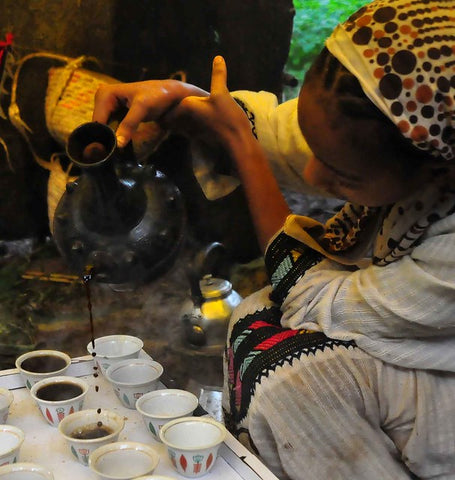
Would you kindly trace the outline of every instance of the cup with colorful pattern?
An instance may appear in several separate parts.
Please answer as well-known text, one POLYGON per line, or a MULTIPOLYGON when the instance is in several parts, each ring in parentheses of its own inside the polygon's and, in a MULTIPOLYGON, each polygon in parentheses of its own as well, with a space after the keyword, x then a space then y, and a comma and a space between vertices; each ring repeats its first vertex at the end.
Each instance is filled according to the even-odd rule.
POLYGON ((18 460, 20 449, 25 438, 24 432, 20 429, 14 426, 10 425, 0 425, 0 466, 9 464, 16 463, 18 460))
POLYGON ((141 415, 147 428, 152 434, 157 441, 161 441, 159 437, 159 432, 164 424, 177 418, 191 416, 198 405, 198 398, 190 392, 178 389, 160 389, 145 394, 136 401, 136 408, 141 415))
POLYGON ((186 477, 195 478, 200 477, 208 473, 214 466, 218 453, 219 448, 226 436, 227 431, 223 424, 208 416, 206 417, 184 417, 173 420, 165 424, 160 431, 160 439, 167 447, 168 455, 175 470, 181 475, 186 477))
POLYGON ((103 375, 105 375, 108 368, 118 362, 129 359, 138 357, 143 347, 143 341, 137 337, 126 335, 116 334, 118 335, 109 335, 97 338, 92 342, 87 345, 87 351, 93 356, 95 364, 103 375))
POLYGON ((6 424, 9 413, 10 407, 14 399, 13 393, 9 390, 5 388, 0 388, 0 424, 6 424))
POLYGON ((109 367, 106 373, 106 378, 111 384, 115 393, 124 406, 131 409, 135 409, 136 402, 141 396, 158 388, 160 378, 163 372, 163 368, 161 364, 150 359, 129 359, 117 363, 109 367))
POLYGON ((81 378, 69 376, 57 376, 44 379, 34 384, 30 390, 30 394, 37 404, 43 416, 51 426, 57 427, 61 420, 67 416, 82 409, 85 397, 88 392, 89 386, 87 382, 81 378))
POLYGON ((28 462, 20 462, 1 466, 0 467, 0 480, 54 480, 54 476, 48 469, 40 465, 34 463, 28 462))
POLYGON ((71 364, 71 359, 66 353, 55 350, 35 350, 23 354, 16 359, 15 365, 24 381, 26 388, 30 390, 35 383, 43 379, 59 375, 64 375, 71 364))
POLYGON ((59 424, 58 428, 60 432, 65 439, 74 457, 83 465, 87 466, 89 455, 97 448, 109 443, 116 442, 124 426, 124 418, 113 411, 102 409, 86 409, 72 414, 64 418, 59 424))

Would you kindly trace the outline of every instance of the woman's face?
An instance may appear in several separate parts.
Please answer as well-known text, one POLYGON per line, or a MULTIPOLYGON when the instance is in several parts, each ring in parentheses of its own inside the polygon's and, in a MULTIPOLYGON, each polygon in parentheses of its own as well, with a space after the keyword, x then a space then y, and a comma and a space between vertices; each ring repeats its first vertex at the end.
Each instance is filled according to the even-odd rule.
POLYGON ((334 196, 357 204, 369 206, 381 206, 393 203, 411 194, 428 179, 428 172, 419 172, 411 176, 405 173, 397 158, 393 158, 393 150, 383 145, 384 139, 378 138, 377 125, 374 120, 356 119, 342 115, 337 109, 336 102, 330 99, 330 94, 311 84, 303 86, 299 97, 298 114, 300 127, 305 138, 314 155, 309 161, 303 171, 304 180, 309 184, 334 196))

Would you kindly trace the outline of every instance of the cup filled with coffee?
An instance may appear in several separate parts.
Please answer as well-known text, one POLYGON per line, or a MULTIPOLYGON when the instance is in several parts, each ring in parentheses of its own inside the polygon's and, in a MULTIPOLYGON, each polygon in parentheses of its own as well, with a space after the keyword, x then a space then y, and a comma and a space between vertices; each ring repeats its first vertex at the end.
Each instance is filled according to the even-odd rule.
POLYGON ((81 463, 87 466, 89 455, 97 448, 103 445, 117 441, 120 434, 124 426, 124 418, 113 411, 102 409, 86 409, 74 413, 64 418, 59 424, 58 428, 60 432, 65 439, 74 457, 81 463))
POLYGON ((30 391, 30 394, 37 404, 43 416, 51 426, 57 426, 63 418, 75 412, 82 410, 84 400, 89 388, 88 382, 80 378, 68 376, 57 376, 41 380, 33 385, 30 391))
POLYGON ((132 358, 138 358, 139 355, 143 347, 143 341, 135 336, 125 335, 117 334, 119 335, 109 335, 101 337, 95 339, 87 345, 87 351, 93 356, 95 364, 103 375, 105 375, 108 368, 115 363, 132 358))
POLYGON ((71 359, 66 353, 55 350, 35 350, 23 354, 16 359, 15 365, 24 381, 26 388, 30 390, 35 383, 45 378, 51 377, 59 375, 64 375, 71 363, 71 359))
POLYGON ((115 364, 108 368, 106 374, 106 378, 111 384, 115 393, 125 407, 135 409, 136 402, 141 396, 158 388, 160 378, 163 373, 163 366, 159 363, 150 359, 128 359, 115 364))

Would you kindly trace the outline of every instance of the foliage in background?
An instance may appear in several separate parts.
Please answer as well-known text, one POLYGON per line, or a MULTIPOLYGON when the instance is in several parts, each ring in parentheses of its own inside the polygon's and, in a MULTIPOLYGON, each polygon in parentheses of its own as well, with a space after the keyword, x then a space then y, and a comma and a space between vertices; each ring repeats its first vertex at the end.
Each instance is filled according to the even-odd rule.
MULTIPOLYGON (((313 60, 322 48, 324 41, 331 33, 337 24, 346 20, 349 16, 366 3, 366 0, 294 0, 294 6, 296 11, 294 19, 293 35, 291 41, 290 52, 286 66, 285 71, 295 77, 299 82, 300 86, 305 73, 313 60)), ((291 98, 297 95, 299 87, 292 89, 286 89, 285 96, 291 98)))

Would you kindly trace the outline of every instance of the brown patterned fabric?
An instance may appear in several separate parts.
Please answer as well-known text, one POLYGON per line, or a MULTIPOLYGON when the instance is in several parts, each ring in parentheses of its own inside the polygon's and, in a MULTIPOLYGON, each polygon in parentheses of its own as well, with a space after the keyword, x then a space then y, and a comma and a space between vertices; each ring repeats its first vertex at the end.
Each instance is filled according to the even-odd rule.
POLYGON ((327 47, 359 80, 366 94, 398 127, 404 136, 410 139, 418 148, 428 151, 433 155, 452 160, 455 155, 455 134, 454 130, 455 112, 455 2, 451 0, 379 0, 366 5, 353 15, 342 25, 337 28, 327 42, 327 47))
MULTIPOLYGON (((326 42, 327 48, 359 81, 367 97, 396 125, 400 132, 418 148, 428 152, 428 162, 434 157, 454 163, 455 150, 455 0, 376 0, 361 8, 343 24, 338 26, 326 42)), ((284 232, 340 263, 353 264, 362 258, 371 247, 373 251, 373 264, 387 265, 410 253, 433 223, 453 213, 455 209, 455 191, 446 171, 435 169, 433 179, 420 191, 406 199, 384 208, 373 208, 347 203, 344 208, 315 233, 314 223, 305 217, 290 216, 285 224, 284 232)))

